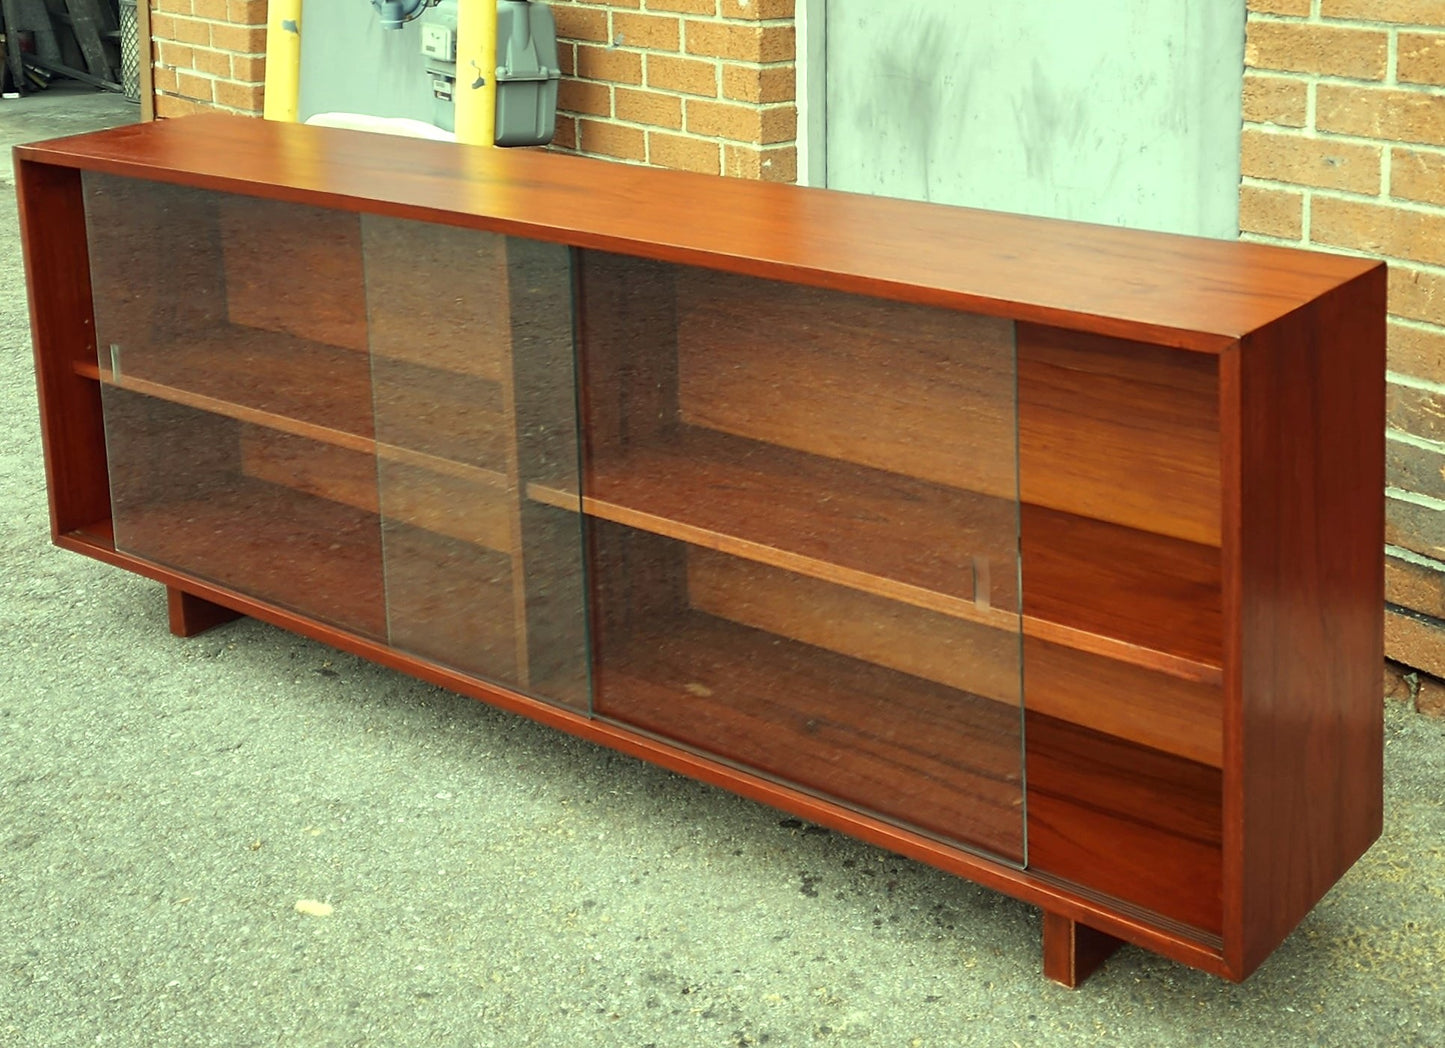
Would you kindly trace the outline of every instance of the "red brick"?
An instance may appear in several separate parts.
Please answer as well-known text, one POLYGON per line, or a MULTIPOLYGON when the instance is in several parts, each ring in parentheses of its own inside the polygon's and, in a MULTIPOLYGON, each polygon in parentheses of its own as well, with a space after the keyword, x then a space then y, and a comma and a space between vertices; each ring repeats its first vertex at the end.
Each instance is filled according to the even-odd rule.
POLYGON ((1397 77, 1398 81, 1433 85, 1445 85, 1445 33, 1400 33, 1397 44, 1397 77))
POLYGON ((558 109, 573 113, 607 116, 612 114, 611 88, 606 84, 596 82, 573 79, 564 79, 559 83, 558 96, 558 109))
POLYGON ((576 119, 562 114, 557 115, 554 136, 551 144, 554 148, 572 151, 576 149, 576 119))
POLYGON ((1441 475, 1445 467, 1445 456, 1432 443, 1407 440, 1393 433, 1386 436, 1386 486, 1436 499, 1445 500, 1445 478, 1441 475))
POLYGON ((1445 26, 1445 0, 1321 0, 1321 17, 1438 26, 1445 26))
POLYGON ((164 119, 214 111, 213 107, 172 95, 165 94, 156 96, 155 103, 155 110, 158 117, 164 119))
POLYGON ((152 24, 154 33, 155 16, 156 12, 167 14, 178 14, 187 15, 192 12, 192 5, 191 0, 155 0, 152 6, 152 24))
POLYGON ((773 65, 737 64, 727 63, 722 66, 723 95, 729 99, 755 103, 773 103, 795 100, 795 67, 792 62, 773 65))
POLYGON ((1315 123, 1316 130, 1403 142, 1445 145, 1445 97, 1415 91, 1321 83, 1317 88, 1315 123))
POLYGON ((1245 74, 1243 90, 1243 114, 1245 122, 1266 123, 1301 128, 1305 126, 1307 115, 1307 85, 1303 80, 1292 77, 1251 74, 1245 74))
POLYGON ((690 133, 754 144, 768 144, 793 140, 796 136, 796 107, 789 105, 763 107, 689 99, 686 108, 686 128, 690 133))
POLYGON ((177 90, 180 95, 193 99, 205 102, 213 102, 213 80, 181 69, 177 74, 177 90))
POLYGON ((682 99, 673 95, 650 91, 617 87, 614 92, 615 115, 618 119, 676 130, 683 127, 682 99))
POLYGON ((601 9, 572 6, 552 5, 558 39, 579 40, 606 43, 608 39, 608 13, 601 9))
POLYGON ((193 68, 194 50, 192 46, 167 40, 155 41, 157 63, 172 67, 193 68))
POLYGON ((231 60, 232 70, 232 78, 240 82, 249 83, 263 83, 265 78, 265 56, 246 56, 234 55, 231 60))
POLYGON ((1248 23, 1244 63, 1249 67, 1375 80, 1384 79, 1388 61, 1388 34, 1384 32, 1304 23, 1252 20, 1248 23))
POLYGON ((794 145, 758 147, 724 143, 724 174, 729 176, 755 179, 765 181, 791 183, 797 180, 797 151, 794 145))
POLYGON ((717 97, 718 66, 714 62, 653 54, 646 57, 646 86, 707 97, 717 97))
POLYGON ((1282 15, 1307 16, 1311 13, 1311 0, 1248 0, 1247 10, 1251 12, 1269 13, 1282 15))
POLYGON ((192 0, 192 11, 196 16, 215 21, 228 22, 228 0, 192 0))
POLYGON ((1292 133, 1275 133, 1246 127, 1241 138, 1241 167, 1243 176, 1375 195, 1380 191, 1382 147, 1343 142, 1335 139, 1311 137, 1292 133))
POLYGON ((228 81, 217 81, 215 85, 215 100, 218 104, 249 112, 260 112, 262 108, 264 90, 262 85, 243 85, 228 81))
MULTIPOLYGON (((1385 651, 1389 658, 1436 675, 1445 675, 1445 631, 1438 622, 1425 621, 1388 609, 1385 616, 1385 651)), ((1429 712, 1435 709, 1433 692, 1421 712, 1429 712)), ((1417 709, 1421 709, 1420 701, 1417 695, 1417 709)))
POLYGON ((1311 239, 1314 243, 1341 247, 1399 259, 1445 266, 1445 214, 1418 212, 1370 202, 1347 200, 1315 195, 1311 208, 1311 239))
POLYGON ((1445 153, 1400 148, 1392 149, 1391 170, 1389 192, 1392 198, 1445 205, 1445 153))
POLYGON ((266 32, 265 27, 248 27, 228 25, 214 25, 211 30, 211 46, 220 49, 248 55, 264 55, 266 46, 265 42, 266 32))
POLYGON ((659 11, 695 14, 715 15, 717 11, 717 0, 648 0, 647 10, 652 11, 659 11))
POLYGON ((193 52, 192 68, 200 72, 215 76, 229 78, 231 74, 231 56, 225 52, 197 48, 193 52))
POLYGON ((635 52, 579 43, 577 47, 577 75, 584 78, 636 85, 642 84, 642 54, 635 52))
POLYGON ((1390 313, 1402 317, 1445 326, 1445 273, 1403 265, 1391 264, 1389 268, 1389 293, 1388 306, 1390 313))
POLYGON ((1445 618, 1445 565, 1438 567, 1424 565, 1387 555, 1385 559, 1386 602, 1410 608, 1437 618, 1445 618))
POLYGON ((173 24, 173 29, 168 38, 181 42, 208 46, 211 42, 212 27, 210 23, 186 17, 176 17, 173 24))
POLYGON ((651 164, 662 167, 712 174, 720 173, 720 144, 717 142, 652 130, 648 135, 648 159, 651 164))
POLYGON ((614 46, 644 49, 650 51, 678 51, 680 43, 681 21, 675 16, 615 13, 612 17, 611 40, 614 46))
POLYGON ((646 145, 643 130, 608 122, 581 118, 578 122, 579 147, 583 152, 642 162, 646 160, 646 145))
MULTIPOLYGON (((1392 321, 1388 326, 1387 353, 1388 368, 1393 372, 1440 383, 1445 381, 1445 329, 1410 325, 1392 321)), ((1439 496, 1445 499, 1445 491, 1439 496)))
POLYGON ((236 25, 263 25, 267 24, 268 6, 267 0, 229 0, 227 21, 236 25))
POLYGON ((1239 220, 1241 231, 1297 241, 1301 238, 1303 226, 1303 194, 1299 192, 1243 184, 1240 191, 1240 213, 1239 220))
POLYGON ((794 29, 791 25, 755 25, 687 20, 684 25, 684 45, 687 53, 744 61, 767 63, 793 60, 795 56, 794 29))
POLYGON ((751 20, 790 19, 795 17, 795 0, 721 0, 721 12, 722 17, 751 20))

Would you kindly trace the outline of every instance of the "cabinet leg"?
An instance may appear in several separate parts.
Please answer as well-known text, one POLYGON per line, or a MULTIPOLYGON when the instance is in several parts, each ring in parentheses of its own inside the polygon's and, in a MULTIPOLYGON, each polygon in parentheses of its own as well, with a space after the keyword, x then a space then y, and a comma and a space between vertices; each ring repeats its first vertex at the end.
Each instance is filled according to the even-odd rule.
POLYGON ((216 604, 174 587, 167 587, 167 599, 170 631, 176 636, 185 638, 194 636, 214 627, 241 617, 240 613, 216 604))
POLYGON ((1121 940, 1055 913, 1043 911, 1043 956, 1045 977, 1072 989, 1078 986, 1123 944, 1121 940))

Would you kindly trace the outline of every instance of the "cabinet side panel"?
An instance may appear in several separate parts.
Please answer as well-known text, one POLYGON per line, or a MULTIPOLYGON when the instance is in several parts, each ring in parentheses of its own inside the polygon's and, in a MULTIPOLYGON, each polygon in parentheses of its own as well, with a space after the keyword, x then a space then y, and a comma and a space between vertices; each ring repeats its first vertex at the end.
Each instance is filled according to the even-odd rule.
POLYGON ((40 410, 47 484, 53 537, 109 517, 109 494, 99 388, 94 381, 78 377, 73 368, 77 362, 93 363, 96 355, 84 208, 79 171, 17 160, 16 178, 40 410))
POLYGON ((1378 836, 1382 821, 1383 501, 1386 270, 1383 265, 1248 338, 1225 359, 1225 417, 1237 412, 1237 446, 1225 461, 1238 464, 1238 497, 1226 501, 1227 609, 1234 611, 1226 736, 1226 834, 1230 927, 1226 927, 1227 960, 1239 978, 1253 970, 1378 836))

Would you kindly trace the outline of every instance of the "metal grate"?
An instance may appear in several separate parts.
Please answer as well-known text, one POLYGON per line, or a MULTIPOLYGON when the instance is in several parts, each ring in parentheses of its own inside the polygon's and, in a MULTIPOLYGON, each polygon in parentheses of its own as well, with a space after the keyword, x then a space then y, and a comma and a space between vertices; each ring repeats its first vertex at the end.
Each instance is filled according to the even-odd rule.
POLYGON ((140 102, 139 51, 139 34, 137 0, 119 0, 119 18, 122 84, 125 97, 134 102, 140 102))

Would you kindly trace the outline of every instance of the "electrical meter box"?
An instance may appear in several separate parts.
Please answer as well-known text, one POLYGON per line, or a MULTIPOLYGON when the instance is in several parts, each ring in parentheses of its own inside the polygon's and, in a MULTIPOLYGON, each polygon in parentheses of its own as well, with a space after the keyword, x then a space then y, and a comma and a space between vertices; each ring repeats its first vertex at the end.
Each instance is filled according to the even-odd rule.
POLYGON ((422 15, 420 27, 421 52, 426 75, 430 81, 433 103, 432 124, 451 132, 455 127, 455 113, 454 100, 456 80, 457 0, 441 0, 441 2, 427 8, 422 15))
MULTIPOLYGON (((555 132, 558 85, 561 75, 554 19, 549 6, 525 0, 497 0, 497 66, 490 73, 496 81, 495 145, 502 146, 535 146, 549 143, 555 132)), ((460 91, 481 89, 485 75, 474 67, 462 69, 459 85, 457 63, 457 0, 443 0, 425 10, 420 29, 421 51, 435 101, 434 124, 452 131, 455 126, 455 95, 460 91)))
POLYGON ((495 144, 499 146, 519 146, 542 145, 550 142, 555 132, 558 87, 561 74, 553 15, 546 5, 525 0, 498 0, 495 144))

